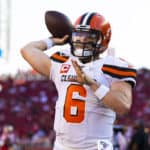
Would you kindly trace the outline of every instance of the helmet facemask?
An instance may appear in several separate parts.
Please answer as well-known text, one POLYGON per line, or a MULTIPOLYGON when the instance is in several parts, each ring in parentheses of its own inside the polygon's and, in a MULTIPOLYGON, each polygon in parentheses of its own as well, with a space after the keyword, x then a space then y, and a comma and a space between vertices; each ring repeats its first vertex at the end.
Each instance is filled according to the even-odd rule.
POLYGON ((80 26, 78 27, 73 29, 72 36, 72 54, 82 60, 90 59, 96 55, 97 55, 97 51, 100 47, 102 39, 103 38, 101 32, 96 30, 90 29, 89 30, 88 26, 80 26))

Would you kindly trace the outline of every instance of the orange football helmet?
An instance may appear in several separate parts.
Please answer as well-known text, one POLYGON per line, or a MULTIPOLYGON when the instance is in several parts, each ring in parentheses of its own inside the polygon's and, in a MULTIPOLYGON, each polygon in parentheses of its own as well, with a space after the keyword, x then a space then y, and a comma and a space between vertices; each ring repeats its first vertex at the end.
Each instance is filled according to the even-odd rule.
MULTIPOLYGON (((76 21, 74 25, 74 28, 72 34, 72 45, 74 50, 77 44, 75 43, 83 43, 80 41, 76 41, 76 37, 75 39, 74 36, 78 36, 83 35, 80 33, 84 33, 84 37, 87 34, 88 37, 92 38, 96 38, 96 42, 92 43, 91 43, 93 48, 92 53, 90 49, 86 48, 86 44, 84 41, 85 46, 82 47, 84 47, 82 51, 82 55, 80 54, 83 57, 88 57, 93 55, 97 55, 104 52, 107 48, 110 41, 111 35, 111 27, 109 22, 105 20, 105 18, 101 15, 99 13, 93 12, 92 13, 88 12, 80 16, 76 21), (90 34, 91 36, 88 35, 90 34)), ((76 55, 73 49, 72 52, 75 56, 76 55)))

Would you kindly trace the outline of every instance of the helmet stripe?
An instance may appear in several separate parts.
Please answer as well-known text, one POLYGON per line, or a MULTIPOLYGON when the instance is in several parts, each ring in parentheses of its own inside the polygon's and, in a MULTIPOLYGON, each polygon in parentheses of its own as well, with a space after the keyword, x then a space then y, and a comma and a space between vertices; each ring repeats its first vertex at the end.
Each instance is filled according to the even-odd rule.
POLYGON ((96 13, 91 13, 91 14, 87 20, 87 23, 85 24, 90 25, 90 22, 92 18, 96 13))
POLYGON ((94 13, 86 13, 86 15, 85 13, 81 19, 80 24, 83 25, 89 25, 92 17, 96 14, 94 13))
POLYGON ((91 14, 92 13, 87 13, 87 14, 83 19, 82 25, 87 25, 87 21, 91 14))
POLYGON ((85 16, 89 13, 85 13, 82 17, 79 23, 79 24, 83 24, 83 23, 85 16))

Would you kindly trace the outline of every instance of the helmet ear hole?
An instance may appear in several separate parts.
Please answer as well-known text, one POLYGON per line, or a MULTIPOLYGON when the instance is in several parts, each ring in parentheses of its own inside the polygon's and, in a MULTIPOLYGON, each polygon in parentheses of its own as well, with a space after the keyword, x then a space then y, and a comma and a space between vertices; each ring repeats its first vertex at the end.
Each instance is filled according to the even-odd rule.
POLYGON ((100 35, 98 40, 97 43, 99 45, 102 43, 103 39, 102 35, 100 35))

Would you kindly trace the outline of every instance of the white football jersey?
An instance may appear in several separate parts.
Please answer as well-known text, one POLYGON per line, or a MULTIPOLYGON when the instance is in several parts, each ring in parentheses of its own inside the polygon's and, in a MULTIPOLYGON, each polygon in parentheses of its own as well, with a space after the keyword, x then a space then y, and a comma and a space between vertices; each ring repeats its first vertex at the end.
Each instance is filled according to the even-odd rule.
POLYGON ((69 79, 72 78, 76 78, 76 73, 71 63, 71 59, 77 60, 79 64, 82 68, 90 77, 98 82, 98 83, 106 85, 108 87, 110 87, 111 83, 120 80, 128 82, 134 86, 135 82, 136 73, 135 69, 131 68, 128 63, 120 59, 116 58, 112 56, 107 56, 104 58, 85 64, 80 63, 77 58, 71 55, 66 56, 68 55, 58 52, 51 56, 52 64, 50 75, 51 79, 54 83, 58 92, 58 99, 56 103, 56 112, 55 117, 54 128, 56 132, 56 141, 61 144, 65 146, 73 149, 88 150, 88 149, 92 150, 96 149, 97 145, 96 144, 98 139, 112 140, 113 132, 113 124, 115 120, 116 116, 114 111, 104 106, 100 101, 94 94, 92 90, 86 85, 82 85, 76 82, 70 82, 69 79))

